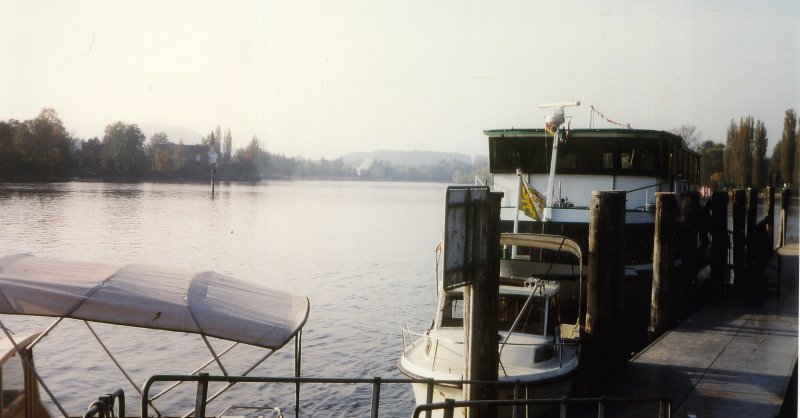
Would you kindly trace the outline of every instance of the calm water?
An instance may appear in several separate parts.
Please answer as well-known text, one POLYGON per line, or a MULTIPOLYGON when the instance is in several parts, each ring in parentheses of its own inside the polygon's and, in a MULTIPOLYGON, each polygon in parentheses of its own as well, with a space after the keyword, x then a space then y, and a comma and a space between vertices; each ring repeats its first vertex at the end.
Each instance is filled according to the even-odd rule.
MULTIPOLYGON (((419 331, 431 321, 435 302, 434 251, 443 231, 444 184, 306 181, 218 185, 215 199, 211 200, 209 185, 76 183, 36 185, 0 184, 0 210, 3 220, 0 254, 30 253, 38 256, 66 259, 175 266, 196 271, 213 270, 247 281, 307 295, 312 309, 303 334, 303 375, 313 377, 401 377, 394 366, 401 351, 400 325, 406 324, 419 331)), ((36 348, 37 366, 70 413, 81 413, 96 396, 121 386, 131 398, 135 390, 125 381, 81 322, 62 324, 36 348)), ((140 387, 149 375, 160 373, 188 373, 209 357, 200 338, 98 325, 97 329, 140 387)), ((369 408, 370 386, 303 387, 305 416, 342 416, 365 415, 369 408)), ((293 388, 247 388, 243 386, 232 393, 220 406, 233 402, 277 405, 289 412, 294 401, 293 388)), ((409 386, 384 387, 382 416, 409 416, 414 401, 409 386)), ((256 375, 292 376, 292 343, 255 370, 256 375)), ((257 350, 237 348, 229 373, 237 374, 262 353, 257 350)), ((3 317, 3 321, 14 329, 50 324, 50 319, 3 317)), ((182 414, 191 406, 192 386, 172 402, 177 408, 160 408, 163 413, 182 414)), ((138 400, 129 399, 134 411, 138 415, 138 400)), ((217 340, 214 345, 218 351, 227 344, 217 340)))
MULTIPOLYGON (((27 253, 50 258, 173 266, 197 271, 214 270, 246 281, 307 295, 312 309, 303 334, 303 375, 310 377, 402 377, 395 368, 401 350, 400 325, 407 324, 416 331, 430 324, 435 304, 434 250, 443 232, 444 184, 300 181, 218 185, 216 196, 212 201, 208 185, 75 183, 57 184, 0 184, 0 212, 3 220, 0 255, 27 253)), ((37 367, 69 412, 79 415, 99 395, 122 386, 129 399, 130 411, 138 415, 139 408, 133 387, 124 380, 83 323, 72 321, 62 324, 37 347, 37 367)), ((201 339, 191 336, 98 325, 94 328, 139 386, 152 374, 187 374, 209 357, 201 339)), ((303 387, 304 416, 367 416, 370 405, 370 386, 303 387)), ((275 405, 292 415, 293 387, 265 386, 235 386, 209 413, 232 403, 275 405)), ((383 386, 381 416, 409 417, 414 399, 408 386, 383 386)), ((292 376, 292 343, 255 370, 254 375, 292 376)), ((157 404, 163 414, 182 414, 191 408, 195 387, 190 386, 157 404)), ((263 352, 244 346, 225 358, 229 373, 238 375, 263 352)), ((46 326, 50 319, 1 317, 14 330, 46 326)), ((791 214, 790 241, 797 242, 797 204, 791 214)), ((217 351, 228 345, 221 341, 211 341, 217 351)), ((209 373, 220 374, 219 369, 209 368, 209 373)))

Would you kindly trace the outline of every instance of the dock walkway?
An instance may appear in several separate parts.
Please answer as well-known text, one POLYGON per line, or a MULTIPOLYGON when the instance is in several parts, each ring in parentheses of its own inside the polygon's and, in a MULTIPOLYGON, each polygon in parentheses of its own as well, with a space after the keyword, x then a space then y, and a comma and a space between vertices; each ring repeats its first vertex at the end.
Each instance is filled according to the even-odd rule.
POLYGON ((749 417, 774 417, 779 414, 786 392, 790 416, 795 416, 797 403, 796 386, 789 388, 798 355, 798 243, 781 247, 767 271, 771 281, 782 280, 780 296, 773 285, 767 298, 757 305, 743 301, 742 295, 730 295, 704 307, 679 326, 666 333, 634 357, 614 380, 609 396, 666 396, 672 399, 674 417, 695 416, 699 418, 744 416, 749 417), (780 278, 776 269, 779 256, 781 264, 780 278))

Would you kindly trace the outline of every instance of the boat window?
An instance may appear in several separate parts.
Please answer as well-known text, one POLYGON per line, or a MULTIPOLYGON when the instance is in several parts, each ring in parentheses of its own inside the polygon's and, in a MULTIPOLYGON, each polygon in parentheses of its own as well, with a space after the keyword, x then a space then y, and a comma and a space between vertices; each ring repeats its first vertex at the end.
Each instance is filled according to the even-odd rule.
POLYGON ((441 326, 444 327, 459 327, 463 326, 463 319, 464 311, 463 298, 459 295, 448 295, 443 307, 441 326))
MULTIPOLYGON (((544 299, 540 297, 534 297, 527 310, 522 314, 521 319, 514 330, 514 332, 543 335, 545 315, 544 312, 544 299)), ((502 331, 509 331, 514 322, 524 307, 527 297, 521 296, 501 295, 499 301, 499 308, 498 329, 502 331)))
POLYGON ((543 173, 547 171, 549 162, 549 154, 552 141, 548 141, 543 137, 514 138, 498 137, 494 137, 489 140, 490 148, 490 169, 492 173, 513 173, 520 169, 526 172, 537 173, 543 173))
POLYGON ((622 169, 631 169, 633 165, 633 154, 631 153, 624 152, 620 154, 620 165, 622 169))

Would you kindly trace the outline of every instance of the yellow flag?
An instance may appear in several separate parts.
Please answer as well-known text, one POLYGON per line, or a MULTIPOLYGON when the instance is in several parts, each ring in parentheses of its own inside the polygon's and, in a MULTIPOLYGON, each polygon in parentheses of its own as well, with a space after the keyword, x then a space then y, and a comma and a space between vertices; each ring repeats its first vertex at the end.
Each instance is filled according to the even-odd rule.
POLYGON ((521 175, 520 177, 519 208, 528 216, 534 220, 541 221, 541 212, 545 205, 545 199, 536 189, 531 187, 524 179, 521 175))

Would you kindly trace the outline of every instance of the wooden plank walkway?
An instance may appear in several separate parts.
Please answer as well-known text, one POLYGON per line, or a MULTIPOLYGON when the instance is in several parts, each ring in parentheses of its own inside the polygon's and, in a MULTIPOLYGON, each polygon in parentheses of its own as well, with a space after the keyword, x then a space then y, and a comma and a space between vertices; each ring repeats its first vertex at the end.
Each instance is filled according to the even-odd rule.
MULTIPOLYGON (((749 417, 775 417, 779 412, 798 358, 798 255, 800 248, 796 243, 780 248, 781 274, 779 279, 775 268, 778 257, 774 257, 767 272, 773 282, 782 280, 781 293, 779 297, 773 288, 766 300, 756 306, 732 295, 704 307, 679 326, 668 332, 634 357, 608 387, 607 396, 667 396, 673 400, 673 416, 681 417, 695 416, 699 418, 740 416, 749 417)), ((791 416, 795 416, 797 397, 790 394, 788 402, 792 404, 791 416)))

